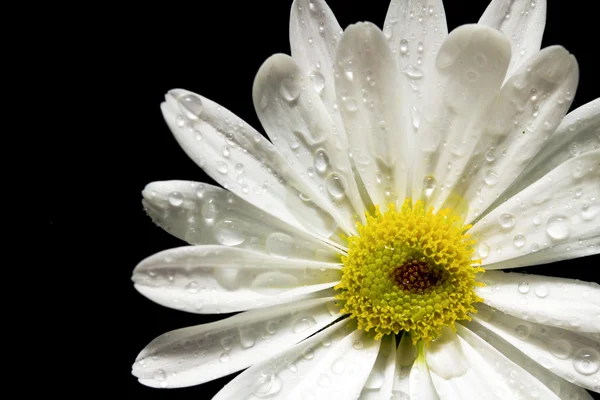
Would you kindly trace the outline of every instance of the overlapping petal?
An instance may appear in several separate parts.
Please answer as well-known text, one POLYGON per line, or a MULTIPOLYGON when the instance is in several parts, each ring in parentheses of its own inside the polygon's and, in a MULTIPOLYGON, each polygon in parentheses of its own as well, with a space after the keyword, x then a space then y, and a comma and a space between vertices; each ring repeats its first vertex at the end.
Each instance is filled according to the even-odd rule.
POLYGON ((504 33, 511 40, 512 56, 507 75, 507 79, 530 57, 540 49, 544 30, 546 22, 546 0, 515 0, 511 1, 501 0, 492 0, 480 19, 478 23, 493 27, 504 33))
POLYGON ((453 163, 469 157, 478 138, 485 125, 485 116, 489 112, 503 81, 510 58, 510 43, 500 32, 482 25, 464 25, 451 32, 442 45, 437 56, 435 68, 425 90, 428 94, 424 100, 415 152, 412 192, 413 199, 422 198, 431 204, 443 203, 457 179, 461 169, 453 170, 453 163))
POLYGON ((483 259, 483 267, 490 269, 523 266, 589 254, 598 254, 598 247, 589 245, 597 242, 600 231, 599 219, 600 215, 600 149, 591 151, 567 161, 492 211, 474 225, 470 232, 478 242, 478 256, 483 259), (541 252, 546 249, 558 248, 562 251, 541 252), (520 257, 528 257, 526 264, 520 257), (554 260, 547 256, 553 255, 554 260))
POLYGON ((324 291, 332 287, 339 282, 341 275, 341 264, 294 259, 288 259, 246 249, 210 245, 208 246, 190 246, 171 249, 152 255, 138 264, 133 273, 134 286, 140 293, 159 304, 164 306, 199 314, 234 312, 300 300, 308 295, 312 297, 322 297, 332 294, 324 291))
POLYGON ((272 56, 263 63, 256 76, 253 89, 253 97, 257 115, 274 145, 288 161, 290 165, 303 179, 310 192, 304 193, 334 217, 342 229, 349 234, 357 234, 355 223, 357 219, 364 223, 364 208, 348 158, 346 148, 337 136, 332 134, 333 123, 319 96, 310 87, 310 83, 293 59, 286 55, 278 54, 272 56))
POLYGON ((297 303, 246 312, 215 322, 181 329, 163 334, 147 345, 138 356, 132 371, 142 384, 153 387, 173 388, 197 385, 232 373, 269 358, 309 336, 335 321, 339 317, 332 298, 309 300, 297 303))
POLYGON ((231 192, 209 184, 187 181, 161 181, 148 184, 142 192, 144 198, 143 203, 146 211, 155 223, 176 237, 194 245, 220 245, 254 250, 277 256, 317 261, 339 262, 340 250, 331 246, 302 230, 298 229, 252 205, 231 192))
POLYGON ((478 295, 482 297, 487 305, 524 320, 530 320, 570 330, 585 332, 600 332, 600 288, 600 284, 583 282, 577 280, 516 273, 506 273, 499 271, 487 271, 482 277, 485 287, 476 288, 478 295))
POLYGON ((384 35, 378 27, 370 23, 360 23, 348 27, 341 38, 336 55, 335 87, 348 138, 353 161, 355 164, 373 203, 385 209, 387 205, 405 197, 408 186, 408 170, 410 153, 407 142, 407 133, 402 122, 404 110, 399 106, 402 102, 396 65, 384 35))

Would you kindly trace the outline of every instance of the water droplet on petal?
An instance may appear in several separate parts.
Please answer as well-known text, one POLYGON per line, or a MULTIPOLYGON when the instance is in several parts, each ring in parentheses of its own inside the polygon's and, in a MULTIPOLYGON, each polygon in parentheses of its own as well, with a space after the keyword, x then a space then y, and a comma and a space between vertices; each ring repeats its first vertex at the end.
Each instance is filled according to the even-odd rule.
POLYGON ((499 178, 495 171, 488 171, 485 176, 484 178, 484 182, 489 186, 491 187, 495 186, 498 182, 499 178))
POLYGON ((600 353, 593 348, 582 348, 576 353, 573 361, 573 365, 576 371, 583 375, 591 375, 597 372, 600 368, 600 353))
POLYGON ((338 375, 344 373, 346 366, 344 361, 342 358, 338 358, 331 364, 331 369, 333 373, 338 375))
POLYGON ((193 280, 186 285, 185 289, 190 293, 198 293, 200 289, 200 286, 198 282, 194 280, 193 280))
POLYGON ((217 164, 217 171, 222 174, 227 174, 228 172, 228 167, 226 163, 222 161, 218 161, 217 164))
POLYGON ((332 173, 325 179, 325 183, 328 191, 333 198, 338 199, 343 198, 346 190, 346 183, 344 178, 340 175, 336 173, 332 173))
POLYGON ((529 292, 529 283, 524 281, 518 284, 518 291, 523 294, 525 294, 529 292))
POLYGON ((530 332, 530 327, 526 325, 521 324, 516 327, 515 330, 516 335, 521 339, 525 339, 529 336, 530 332))
POLYGON ((216 224, 214 228, 214 234, 218 242, 226 246, 236 246, 244 242, 246 238, 244 231, 247 229, 246 224, 242 221, 231 219, 226 219, 216 224))
POLYGON ((479 255, 482 259, 487 257, 488 256, 490 251, 490 247, 487 243, 483 242, 481 242, 478 247, 478 251, 477 249, 479 255))
POLYGON ((269 235, 266 240, 266 249, 270 254, 286 258, 292 254, 294 247, 294 240, 288 235, 280 232, 276 232, 269 235))
POLYGON ((286 101, 291 102, 295 101, 299 97, 301 89, 300 85, 296 81, 292 79, 282 79, 280 86, 280 94, 286 101))
POLYGON ((411 64, 410 64, 400 71, 405 74, 408 77, 413 80, 421 79, 424 75, 424 73, 422 69, 411 64))
POLYGON ((256 386, 252 393, 254 397, 261 398, 269 398, 274 396, 279 393, 283 385, 282 381, 277 375, 273 374, 266 374, 268 375, 263 375, 259 378, 256 386))
POLYGON ((153 376, 155 380, 160 381, 164 381, 167 377, 166 373, 163 369, 159 369, 155 371, 154 376, 153 376))
POLYGON ((521 248, 525 245, 526 241, 526 239, 524 235, 520 234, 513 237, 513 243, 516 248, 521 248))
POLYGON ((549 289, 547 285, 543 284, 541 284, 536 287, 535 292, 536 295, 541 298, 545 298, 549 293, 549 289))
POLYGON ((546 227, 546 232, 552 239, 556 240, 560 240, 565 239, 570 235, 570 231, 568 219, 564 216, 557 215, 551 217, 548 221, 546 227))
POLYGON ((572 345, 566 340, 562 339, 553 340, 550 344, 550 350, 551 354, 560 359, 568 359, 572 352, 572 345))
POLYGON ((302 332, 307 330, 316 324, 316 320, 312 317, 302 317, 294 322, 293 325, 292 329, 294 333, 297 333, 302 332))
POLYGON ((512 228, 515 224, 516 219, 514 215, 508 213, 504 213, 499 216, 498 220, 502 228, 507 229, 508 229, 512 228))
POLYGON ((206 203, 202 206, 201 213, 207 222, 212 223, 214 220, 217 214, 217 208, 215 204, 211 202, 207 203, 206 203))
POLYGON ((174 191, 169 194, 168 198, 169 202, 172 206, 177 207, 181 206, 183 203, 183 195, 179 192, 174 191))
POLYGON ((401 55, 406 55, 408 52, 408 42, 405 38, 400 41, 400 45, 399 50, 401 55))
POLYGON ((180 109, 183 114, 189 119, 193 120, 197 120, 201 114, 203 109, 203 104, 201 99, 197 96, 192 94, 188 94, 178 98, 177 101, 180 109))
POLYGON ((321 95, 325 87, 325 79, 322 73, 314 70, 309 73, 309 77, 313 84, 314 89, 317 94, 321 95))
POLYGON ((437 186, 437 182, 434 176, 426 176, 423 181, 423 185, 424 197, 427 199, 431 198, 431 197, 437 186))
POLYGON ((353 344, 353 348, 356 349, 362 349, 364 345, 362 341, 360 340, 356 340, 353 344))
POLYGON ((329 165, 329 158, 327 154, 324 149, 320 149, 316 151, 314 158, 314 166, 317 172, 322 173, 326 172, 327 169, 329 165))

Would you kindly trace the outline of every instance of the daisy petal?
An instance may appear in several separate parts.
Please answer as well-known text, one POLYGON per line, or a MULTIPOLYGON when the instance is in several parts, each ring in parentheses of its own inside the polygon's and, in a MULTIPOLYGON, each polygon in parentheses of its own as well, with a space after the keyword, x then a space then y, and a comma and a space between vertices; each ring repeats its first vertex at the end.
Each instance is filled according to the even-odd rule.
POLYGON ((339 282, 341 264, 282 258, 246 249, 210 245, 208 246, 192 246, 170 249, 153 255, 140 262, 134 270, 132 279, 135 283, 135 288, 143 295, 161 305, 189 312, 201 314, 235 312, 298 300, 308 294, 319 292, 332 287, 339 282))
POLYGON ((470 399, 489 398, 498 399, 509 398, 510 391, 502 382, 498 380, 495 374, 480 356, 463 341, 450 328, 445 328, 441 336, 434 341, 426 345, 425 356, 430 372, 431 378, 438 394, 441 399, 470 399))
MULTIPOLYGON (((483 267, 493 269, 509 266, 514 267, 524 265, 521 259, 502 264, 499 262, 531 254, 529 260, 536 264, 536 252, 540 252, 539 256, 544 262, 548 262, 548 253, 557 257, 570 258, 582 253, 572 251, 588 245, 587 240, 595 240, 600 234, 600 226, 598 222, 600 211, 600 148, 574 158, 564 163, 478 221, 469 232, 479 242, 479 256, 483 258, 483 267), (559 245, 567 245, 566 252, 542 253, 539 251, 559 245)), ((585 249, 592 254, 598 252, 598 247, 585 249)))
POLYGON ((340 316, 335 309, 333 298, 309 300, 302 302, 242 313, 220 321, 177 330, 161 335, 154 340, 138 355, 132 372, 142 384, 153 387, 171 388, 197 385, 235 372, 268 358, 318 331, 334 321, 340 316))
POLYGON ((392 395, 392 387, 394 382, 396 355, 395 335, 391 334, 384 336, 381 340, 381 344, 378 355, 372 370, 363 388, 359 400, 368 400, 389 399, 392 395))
POLYGON ((592 390, 599 390, 598 383, 600 363, 600 342, 590 336, 563 329, 522 320, 489 307, 483 304, 478 304, 479 313, 473 316, 474 320, 507 341, 542 366, 549 369, 555 374, 579 386, 592 390))
POLYGON ((142 192, 144 208, 155 223, 176 237, 194 245, 220 245, 250 249, 280 256, 285 255, 290 258, 295 258, 333 262, 339 262, 339 250, 263 211, 228 191, 210 184, 187 181, 161 181, 148 184, 142 192))
POLYGON ((304 182, 311 191, 304 194, 310 196, 320 207, 331 214, 346 233, 356 235, 355 216, 364 217, 365 208, 362 203, 346 151, 340 140, 332 134, 332 121, 319 96, 310 89, 310 84, 292 58, 283 54, 276 54, 267 59, 260 68, 254 81, 253 98, 256 111, 261 123, 275 146, 299 175, 304 178, 304 182))
POLYGON ((336 99, 333 70, 336 48, 343 31, 331 10, 324 0, 294 0, 291 10, 289 31, 290 35, 291 55, 312 82, 310 86, 320 95, 325 106, 330 115, 335 128, 334 131, 338 136, 344 148, 347 148, 347 140, 342 120, 336 105, 336 99))
POLYGON ((503 194, 489 208, 490 210, 495 208, 507 199, 513 196, 540 178, 553 169, 569 159, 596 149, 600 148, 600 98, 599 98, 576 109, 565 116, 556 130, 546 142, 544 146, 529 163, 519 176, 503 194))
POLYGON ((391 50, 395 57, 398 68, 403 74, 400 97, 402 100, 401 105, 405 110, 402 115, 411 116, 405 122, 405 131, 411 133, 417 130, 419 125, 420 105, 423 94, 422 89, 433 74, 436 56, 442 43, 448 34, 446 20, 442 0, 419 0, 415 1, 403 0, 392 0, 387 11, 383 32, 388 39, 391 50))
POLYGON ((587 332, 600 332, 600 313, 600 285, 570 279, 550 277, 517 273, 506 273, 499 271, 487 271, 482 277, 485 287, 477 287, 476 291, 484 300, 485 304, 522 319, 532 319, 538 322, 566 329, 587 332))
POLYGON ((492 0, 480 19, 478 23, 493 27, 504 33, 511 40, 512 57, 509 69, 508 68, 507 79, 531 56, 540 50, 544 30, 546 22, 546 0, 516 0, 512 1, 500 0, 492 0))
MULTIPOLYGON (((554 374, 544 367, 534 361, 508 342, 501 336, 499 336, 476 321, 464 321, 465 326, 492 347, 505 356, 513 363, 534 377, 538 380, 560 398, 565 400, 574 399, 587 400, 592 398, 586 390, 569 382, 554 374)), ((526 379, 525 376, 519 374, 519 379, 526 379)), ((464 332, 463 330, 459 329, 459 333, 464 332)), ((514 375, 510 373, 511 378, 514 375)), ((482 352, 484 348, 480 348, 482 352)))
POLYGON ((166 96, 166 102, 161 104, 163 116, 178 142, 191 159, 204 169, 206 173, 224 187, 264 211, 292 225, 327 238, 331 237, 337 226, 334 219, 310 200, 306 200, 302 193, 306 188, 301 177, 294 172, 277 149, 258 132, 229 111, 206 98, 184 90, 178 89, 169 92, 166 96))
MULTIPOLYGON (((332 349, 340 343, 354 326, 348 323, 350 319, 340 321, 309 338, 278 354, 274 357, 253 365, 232 380, 220 390, 212 400, 236 400, 249 397, 250 392, 255 398, 284 399, 289 399, 290 392, 304 379, 311 369, 318 365, 332 349)), ((345 364, 338 361, 332 369, 333 373, 342 374, 347 369, 345 364)))
POLYGON ((413 344, 410 336, 404 331, 396 352, 396 363, 393 386, 394 399, 402 399, 409 398, 410 390, 410 386, 409 388, 411 370, 418 352, 417 346, 413 344))
POLYGON ((407 188, 408 171, 407 167, 409 151, 407 147, 406 133, 404 128, 399 86, 396 65, 385 37, 378 27, 370 23, 359 23, 348 27, 341 38, 336 55, 336 74, 335 87, 349 142, 353 160, 373 202, 384 209, 398 198, 404 199, 407 188))
POLYGON ((448 188, 452 186, 457 177, 454 171, 450 171, 448 167, 453 167, 453 162, 468 158, 485 123, 487 115, 500 88, 510 59, 510 43, 500 32, 482 25, 463 25, 452 31, 442 45, 437 56, 433 75, 424 90, 425 96, 417 140, 417 150, 420 154, 414 160, 415 170, 412 187, 412 196, 415 200, 421 197, 431 204, 440 203, 448 196, 448 188))
POLYGON ((439 397, 431 377, 430 370, 423 354, 419 354, 410 370, 409 381, 409 390, 410 394, 409 399, 416 399, 439 400, 439 397))
POLYGON ((559 397, 541 382, 532 375, 504 355, 473 332, 461 325, 456 324, 457 332, 462 340, 463 347, 468 347, 479 355, 495 373, 497 378, 501 379, 506 387, 510 388, 512 396, 506 398, 533 399, 539 398, 544 399, 559 399, 559 397))
POLYGON ((531 160, 545 144, 547 140, 567 112, 578 84, 578 66, 575 58, 560 46, 552 46, 542 50, 519 69, 502 89, 493 107, 486 116, 487 126, 478 138, 472 156, 453 162, 457 167, 450 170, 461 174, 454 189, 454 193, 464 198, 471 205, 467 218, 468 223, 486 210, 514 181, 531 160))

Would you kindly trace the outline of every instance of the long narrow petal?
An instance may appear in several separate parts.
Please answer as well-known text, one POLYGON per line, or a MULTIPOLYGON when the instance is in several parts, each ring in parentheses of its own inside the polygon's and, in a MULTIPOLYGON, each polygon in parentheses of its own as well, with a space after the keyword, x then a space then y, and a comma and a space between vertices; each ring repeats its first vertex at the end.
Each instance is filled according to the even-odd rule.
POLYGON ((393 387, 394 399, 403 399, 408 398, 411 392, 410 389, 410 380, 411 370, 417 356, 418 352, 417 346, 413 344, 409 334, 404 332, 396 350, 396 364, 393 387))
POLYGON ((600 285, 596 283, 588 283, 577 280, 516 273, 506 273, 499 271, 488 271, 483 274, 482 279, 486 286, 476 288, 477 293, 484 299, 485 304, 524 320, 530 320, 566 329, 587 332, 600 332, 600 318, 595 317, 600 315, 600 285))
POLYGON ((211 177, 224 187, 262 210, 287 222, 292 225, 327 238, 335 232, 337 225, 331 216, 307 198, 303 193, 308 190, 300 176, 293 171, 278 150, 257 131, 229 111, 206 98, 184 90, 178 89, 169 92, 166 96, 166 102, 161 104, 163 115, 174 136, 188 156, 202 168, 211 177))
POLYGON ((591 255, 600 251, 597 247, 589 249, 587 241, 596 239, 600 234, 599 216, 600 212, 600 148, 567 161, 527 188, 510 199, 478 221, 469 232, 479 243, 479 256, 483 258, 483 267, 491 269, 524 265, 518 258, 514 263, 511 259, 531 254, 529 261, 533 261, 532 265, 539 263, 535 259, 537 251, 546 263, 549 258, 539 251, 561 245, 565 251, 561 255, 557 252, 553 253, 556 258, 569 258, 582 254, 578 250, 582 248, 591 255), (500 263, 505 260, 512 262, 500 263))
POLYGON ((425 83, 432 78, 434 72, 436 56, 442 43, 448 34, 445 14, 442 0, 392 0, 387 11, 383 32, 387 38, 398 67, 404 76, 401 83, 401 107, 405 109, 402 114, 411 117, 404 120, 406 132, 410 135, 418 130, 421 106, 423 100, 425 83))
POLYGON ((309 294, 322 295, 321 291, 332 287, 339 282, 341 275, 341 264, 282 258, 250 250, 220 246, 189 246, 166 250, 148 257, 136 266, 132 278, 138 291, 155 302, 164 306, 199 314, 221 313, 234 312, 294 301, 309 294))
POLYGON ((396 353, 395 334, 385 335, 381 340, 381 344, 378 355, 372 370, 363 388, 359 400, 367 400, 390 399, 392 395, 392 389, 394 381, 396 358, 396 353))
MULTIPOLYGON (((481 303, 478 307, 481 314, 473 315, 473 319, 517 348, 543 367, 550 369, 554 374, 589 390, 599 391, 598 380, 600 376, 600 342, 590 335, 579 334, 571 331, 527 321, 514 317, 497 310, 491 309, 481 303)), ((598 318, 597 314, 589 318, 598 318)))
MULTIPOLYGON (((318 365, 351 331, 355 325, 348 323, 349 319, 340 321, 309 338, 278 354, 274 357, 253 365, 232 380, 220 390, 212 400, 235 400, 247 398, 266 398, 276 400, 289 399, 290 394, 297 385, 309 375, 310 371, 318 365)), ((346 365, 339 362, 332 365, 332 373, 341 374, 345 372, 346 365)))
POLYGON ((449 189, 455 184, 459 170, 452 170, 454 162, 468 159, 487 121, 486 117, 500 89, 510 58, 510 43, 500 32, 482 25, 463 25, 450 33, 440 48, 432 78, 428 81, 418 135, 417 155, 414 161, 415 171, 413 178, 413 198, 421 197, 431 204, 440 203, 448 196, 449 189))
POLYGON ((293 345, 335 321, 339 316, 333 305, 335 299, 318 299, 243 313, 217 322, 180 329, 161 335, 147 345, 137 358, 132 372, 142 384, 153 387, 172 388, 196 385, 227 375, 259 362, 293 345))
POLYGON ((347 139, 336 99, 333 68, 335 59, 336 49, 343 31, 331 10, 324 0, 294 0, 291 10, 289 31, 290 35, 291 55, 311 81, 310 85, 321 97, 334 125, 333 133, 338 136, 343 146, 347 147, 347 139))
POLYGON ((198 245, 221 245, 249 249, 264 252, 276 256, 333 262, 339 262, 340 251, 309 234, 263 211, 228 191, 210 184, 187 181, 162 181, 149 183, 142 192, 144 208, 155 223, 173 235, 191 244, 198 245))
POLYGON ((432 380, 440 399, 476 399, 481 398, 500 399, 509 398, 510 391, 502 381, 498 380, 495 373, 476 352, 463 342, 457 334, 446 327, 441 336, 434 341, 426 345, 425 357, 429 368, 432 380))
POLYGON ((512 57, 509 69, 507 75, 507 79, 530 57, 540 49, 544 30, 546 22, 546 0, 515 0, 511 1, 501 0, 492 0, 479 21, 480 24, 491 26, 502 31, 511 42, 512 52, 512 57))
POLYGON ((314 398, 319 399, 344 399, 349 398, 354 399, 359 396, 363 387, 369 376, 374 364, 382 340, 374 340, 372 336, 360 330, 355 330, 329 351, 304 377, 294 388, 287 398, 292 399, 314 398))
POLYGON ((559 399, 559 397, 546 386, 527 371, 512 361, 491 345, 467 328, 457 323, 457 332, 463 341, 463 348, 467 344, 471 349, 477 352, 480 356, 495 373, 497 378, 501 379, 506 387, 511 388, 512 396, 508 398, 531 399, 559 399))
POLYGON ((370 23, 360 23, 348 27, 344 33, 337 49, 335 87, 348 137, 353 160, 373 202, 385 209, 387 204, 404 199, 408 183, 408 163, 409 151, 404 127, 399 86, 396 65, 385 37, 378 27, 370 23))
MULTIPOLYGON (((588 392, 584 389, 559 377, 543 366, 534 361, 503 338, 476 321, 463 322, 465 326, 503 355, 507 357, 510 361, 534 377, 542 383, 561 399, 566 400, 574 399, 585 400, 591 400, 592 398, 588 392)), ((509 375, 515 379, 514 375, 519 374, 515 370, 515 374, 509 371, 509 375)), ((522 375, 518 375, 522 379, 528 379, 522 375)), ((480 312, 480 317, 485 317, 480 312)), ((463 332, 459 328, 459 333, 463 332)))
POLYGON ((364 209, 347 154, 347 149, 338 138, 331 134, 333 126, 332 121, 319 96, 308 88, 309 83, 298 66, 291 57, 283 54, 275 54, 265 61, 257 73, 253 88, 253 98, 256 111, 261 123, 275 146, 288 161, 291 166, 303 179, 305 184, 310 190, 306 195, 335 218, 339 225, 349 234, 357 235, 355 224, 357 216, 364 223, 364 209))
POLYGON ((530 162, 508 189, 489 207, 490 211, 509 198, 513 196, 539 179, 549 172, 569 159, 596 149, 600 148, 600 97, 576 109, 565 116, 556 130, 546 142, 544 146, 530 162))
POLYGON ((409 399, 416 399, 439 400, 438 394, 433 382, 427 362, 422 352, 421 351, 415 360, 410 370, 409 381, 409 399))
POLYGON ((520 68, 502 89, 488 115, 486 115, 487 126, 478 138, 472 156, 454 161, 455 167, 451 170, 460 175, 456 185, 453 189, 454 193, 464 198, 470 206, 467 222, 471 221, 482 213, 510 186, 531 160, 543 147, 568 110, 577 88, 579 75, 577 61, 561 46, 552 46, 542 50, 520 68))

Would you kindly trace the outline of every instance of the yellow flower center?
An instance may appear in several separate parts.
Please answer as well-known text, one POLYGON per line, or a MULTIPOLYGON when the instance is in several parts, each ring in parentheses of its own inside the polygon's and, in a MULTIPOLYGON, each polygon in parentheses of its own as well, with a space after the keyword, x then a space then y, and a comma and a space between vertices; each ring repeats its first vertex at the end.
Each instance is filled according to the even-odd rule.
POLYGON ((463 220, 446 209, 434 213, 433 207, 426 210, 423 202, 419 201, 414 204, 408 198, 398 212, 392 203, 384 214, 376 207, 374 215, 367 214, 367 225, 358 224, 359 236, 348 237, 348 255, 342 257, 343 266, 341 282, 335 287, 338 291, 336 298, 341 301, 342 312, 355 319, 359 329, 375 332, 377 339, 387 334, 403 331, 409 333, 414 343, 420 340, 428 342, 436 338, 445 326, 455 329, 454 323, 458 320, 470 320, 469 313, 476 312, 474 304, 483 300, 474 293, 474 287, 484 285, 476 280, 476 274, 483 271, 478 260, 472 259, 475 243, 466 232, 471 225, 463 225, 463 220))

